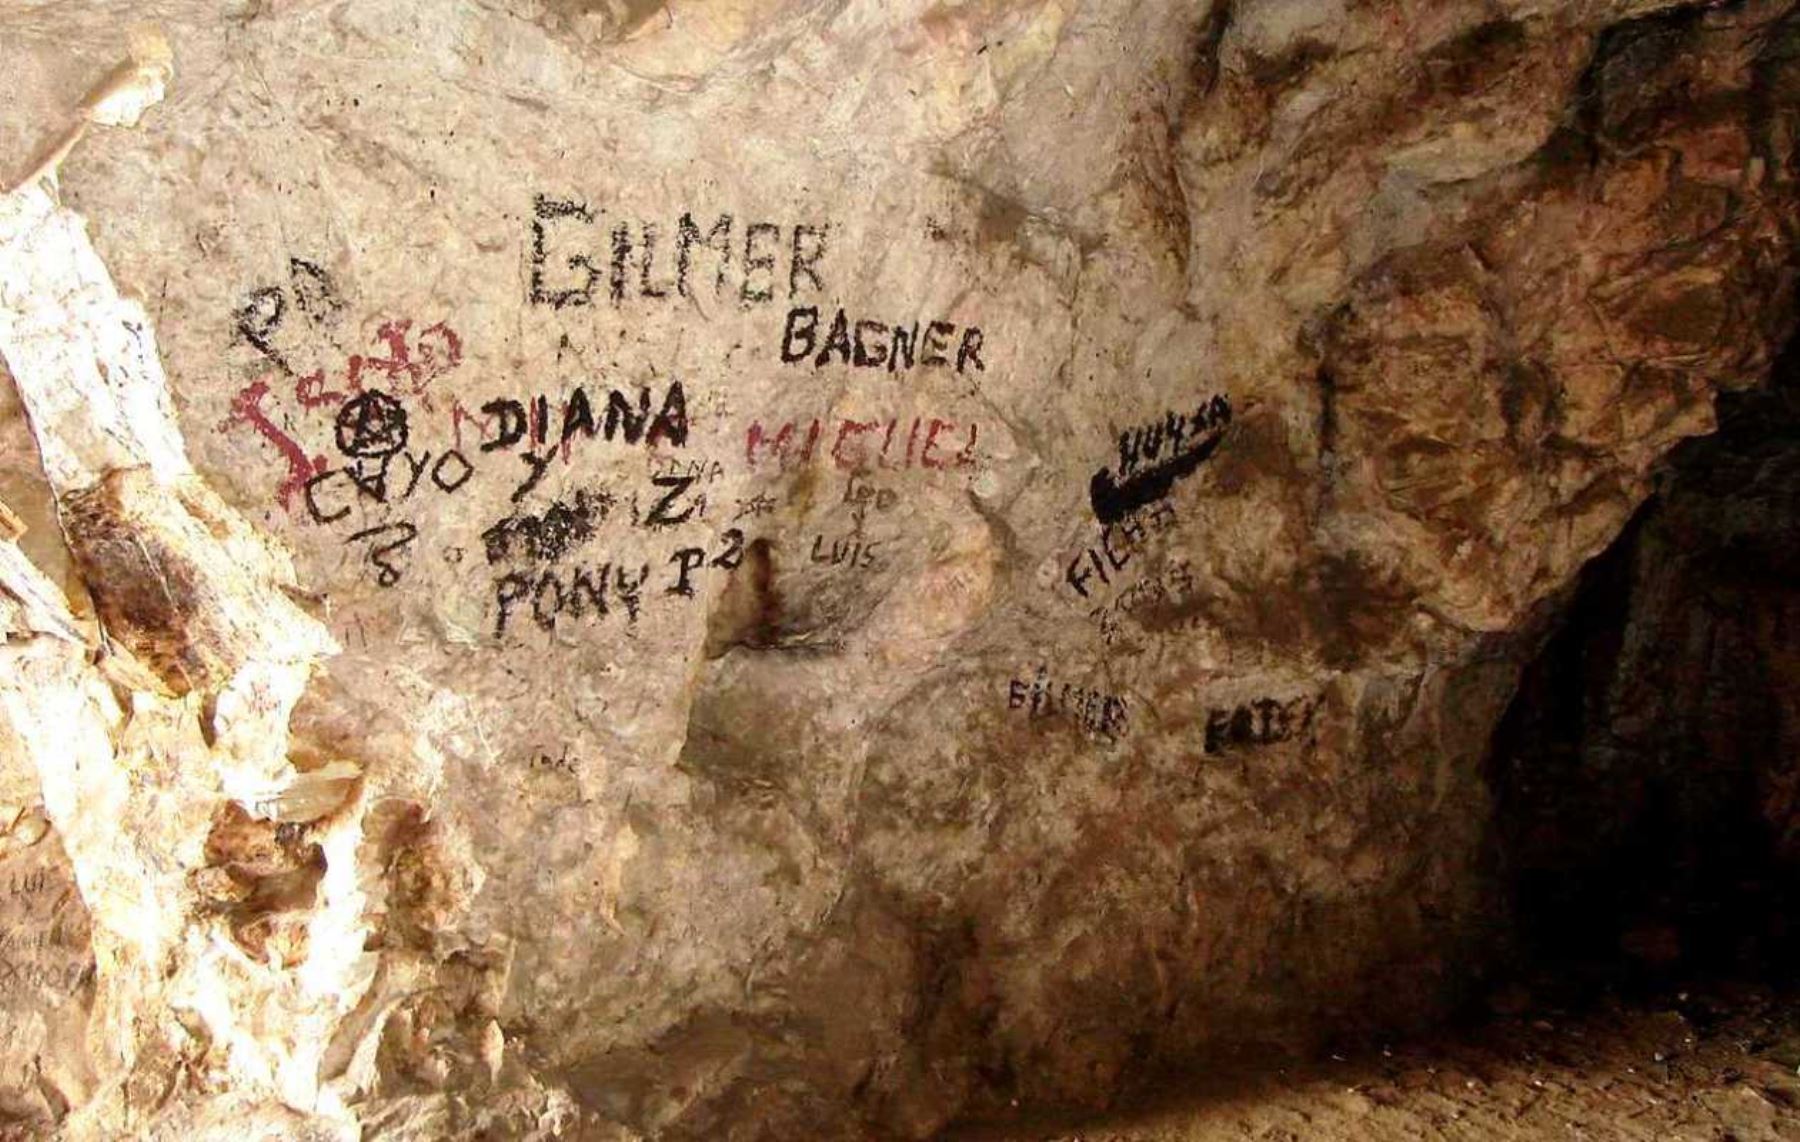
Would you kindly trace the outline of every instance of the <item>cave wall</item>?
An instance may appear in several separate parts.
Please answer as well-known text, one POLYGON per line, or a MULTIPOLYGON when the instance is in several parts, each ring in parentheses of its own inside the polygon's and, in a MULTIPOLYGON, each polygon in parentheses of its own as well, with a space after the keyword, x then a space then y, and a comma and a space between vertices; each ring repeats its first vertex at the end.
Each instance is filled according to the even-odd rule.
POLYGON ((756 0, 686 4, 318 0, 26 3, 0 14, 0 55, 18 90, 0 112, 8 194, 0 200, 0 344, 18 400, 1 415, 0 492, 26 529, 6 542, 8 796, 51 823, 93 927, 85 1050, 21 1039, 6 1057, 69 1137, 496 1137, 911 1137, 1016 1103, 1099 1103, 1153 1069, 1237 1047, 1433 1019, 1453 1003, 1506 913, 1490 865, 1489 746, 1553 610, 1638 511, 1671 449, 1715 427, 1714 397, 1760 385, 1792 322, 1796 23, 1790 2, 899 3, 756 0))

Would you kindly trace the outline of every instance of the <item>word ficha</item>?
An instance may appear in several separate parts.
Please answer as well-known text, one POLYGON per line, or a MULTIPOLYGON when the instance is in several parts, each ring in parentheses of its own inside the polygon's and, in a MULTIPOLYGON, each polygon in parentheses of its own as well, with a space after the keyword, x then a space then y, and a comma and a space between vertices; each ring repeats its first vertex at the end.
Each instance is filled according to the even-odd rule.
POLYGON ((1086 687, 1076 686, 1066 682, 1059 687, 1050 680, 1047 665, 1040 665, 1032 679, 1011 679, 1008 690, 1008 710, 1027 711, 1029 717, 1060 717, 1074 722, 1088 732, 1112 739, 1123 737, 1127 732, 1128 708, 1123 698, 1086 687))
POLYGON ((1129 515, 1103 527, 1099 543, 1084 549, 1071 560, 1065 572, 1065 581, 1082 599, 1090 596, 1089 582, 1097 576, 1101 583, 1111 585, 1113 576, 1129 563, 1134 552, 1141 550, 1150 534, 1163 532, 1174 526, 1176 519, 1172 507, 1162 503, 1146 513, 1129 515), (1091 565, 1092 571, 1083 566, 1084 562, 1091 565))
POLYGON ((1118 470, 1100 469, 1090 482, 1090 501, 1097 520, 1104 524, 1115 523, 1130 512, 1168 496, 1176 482, 1197 470, 1217 449, 1233 416, 1228 398, 1216 394, 1190 414, 1168 413, 1162 420, 1120 434, 1118 470))
MULTIPOLYGON (((781 359, 784 364, 796 364, 811 358, 815 369, 836 362, 860 368, 885 368, 889 373, 921 367, 952 367, 951 346, 957 327, 947 321, 927 321, 921 343, 920 321, 905 325, 862 319, 852 321, 838 308, 820 345, 819 337, 820 312, 815 306, 790 309, 782 336, 781 359)), ((954 371, 962 374, 971 363, 979 371, 986 371, 980 355, 983 333, 977 326, 964 328, 954 351, 954 371)))
POLYGON ((829 225, 748 223, 739 232, 734 216, 723 213, 703 229, 690 213, 682 213, 671 231, 652 221, 620 221, 603 231, 597 220, 604 211, 579 200, 535 196, 531 225, 530 304, 557 308, 592 305, 598 289, 616 306, 633 297, 653 299, 694 297, 700 260, 710 263, 714 296, 726 294, 728 282, 743 306, 772 302, 783 280, 788 298, 798 297, 804 287, 815 292, 824 288, 817 265, 826 253, 829 225))

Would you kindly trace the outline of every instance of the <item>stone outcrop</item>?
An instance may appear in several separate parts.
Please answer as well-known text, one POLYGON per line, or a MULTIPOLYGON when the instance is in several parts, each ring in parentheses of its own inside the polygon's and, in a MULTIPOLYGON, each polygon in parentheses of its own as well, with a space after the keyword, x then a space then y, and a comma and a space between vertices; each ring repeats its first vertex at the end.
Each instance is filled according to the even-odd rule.
POLYGON ((0 544, 0 773, 14 822, 0 871, 59 886, 18 931, 47 934, 30 987, 6 992, 0 1108, 74 1138, 914 1137, 1019 1103, 1099 1103, 1154 1070, 1233 1048, 1436 1018, 1487 954, 1505 911, 1492 879, 1489 745, 1556 611, 1645 500, 1670 450, 1714 428, 1716 395, 1759 386, 1792 326, 1799 18, 1782 2, 1316 3, 420 0, 27 4, 0 15, 0 59, 20 90, 1 110, 0 306, 7 393, 0 489, 21 523, 0 544))

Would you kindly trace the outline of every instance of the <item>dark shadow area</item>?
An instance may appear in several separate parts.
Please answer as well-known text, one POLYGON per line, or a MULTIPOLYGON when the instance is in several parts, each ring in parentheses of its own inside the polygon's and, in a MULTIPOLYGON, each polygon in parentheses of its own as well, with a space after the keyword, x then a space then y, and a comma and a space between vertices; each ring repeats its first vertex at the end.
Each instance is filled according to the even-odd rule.
POLYGON ((1686 443, 1671 457, 1655 494, 1609 551, 1587 568, 1557 630, 1530 668, 1496 736, 1492 767, 1500 857, 1521 973, 1570 999, 1599 993, 1644 994, 1695 978, 1726 977, 1793 984, 1800 931, 1788 910, 1800 881, 1800 346, 1791 341, 1766 389, 1720 397, 1720 431, 1686 443))

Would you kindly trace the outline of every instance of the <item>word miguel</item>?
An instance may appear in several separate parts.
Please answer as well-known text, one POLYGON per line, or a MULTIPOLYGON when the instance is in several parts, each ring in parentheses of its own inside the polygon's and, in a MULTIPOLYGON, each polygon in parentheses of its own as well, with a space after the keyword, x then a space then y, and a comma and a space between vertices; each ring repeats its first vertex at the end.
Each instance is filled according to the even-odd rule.
POLYGON ((1040 665, 1032 680, 1011 679, 1008 691, 1008 710, 1026 710, 1031 718, 1060 716, 1074 722, 1089 732, 1113 739, 1126 736, 1128 712, 1124 698, 1064 682, 1058 689, 1049 679, 1047 666, 1040 665))
MULTIPOLYGON (((871 421, 841 420, 829 453, 837 469, 856 471, 872 468, 932 468, 973 467, 979 428, 973 421, 967 425, 967 438, 959 450, 949 453, 950 443, 938 444, 940 434, 956 431, 956 423, 935 418, 914 417, 906 429, 899 418, 871 421), (878 435, 880 447, 870 455, 878 435), (933 451, 942 449, 934 460, 933 451)), ((753 469, 761 460, 776 459, 784 472, 793 464, 808 465, 817 449, 826 425, 815 417, 807 426, 803 443, 795 455, 793 447, 798 425, 790 421, 771 434, 760 421, 752 422, 746 434, 746 460, 753 469)))
POLYGON ((536 396, 529 404, 509 398, 491 400, 482 405, 479 423, 484 439, 479 448, 483 453, 512 448, 526 442, 543 448, 541 454, 528 447, 519 454, 529 472, 510 498, 516 503, 538 485, 556 453, 578 439, 591 439, 598 435, 609 443, 620 437, 629 446, 642 442, 649 448, 664 440, 676 447, 685 446, 689 434, 686 397, 680 381, 671 381, 656 412, 651 412, 652 396, 648 388, 638 390, 636 408, 623 391, 609 391, 602 415, 597 418, 594 406, 584 388, 579 387, 560 405, 560 428, 550 441, 551 404, 547 395, 536 396), (486 438, 491 425, 496 430, 491 440, 486 438))
MULTIPOLYGON (((632 626, 640 616, 644 591, 651 574, 651 563, 641 563, 632 574, 625 566, 607 563, 566 573, 552 568, 535 575, 510 571, 494 580, 496 612, 495 638, 503 638, 515 608, 526 607, 534 623, 545 632, 554 631, 564 619, 596 619, 606 617, 614 607, 623 606, 632 626)), ((744 561, 745 534, 738 528, 723 532, 723 549, 714 554, 701 547, 683 547, 673 552, 666 563, 674 567, 673 581, 664 588, 662 594, 691 598, 696 597, 695 572, 705 567, 731 572, 744 561)))
POLYGON ((823 288, 816 265, 825 254, 829 225, 750 223, 743 227, 741 244, 734 236, 736 221, 730 213, 721 214, 704 231, 689 212, 680 215, 659 276, 657 267, 658 247, 668 234, 657 223, 620 221, 609 229, 608 257, 591 251, 592 230, 603 211, 579 200, 559 199, 535 195, 531 229, 530 304, 557 308, 591 305, 607 264, 607 294, 615 306, 632 296, 653 299, 693 297, 692 275, 697 253, 712 263, 715 296, 726 292, 728 281, 735 281, 735 292, 743 306, 766 303, 774 299, 783 257, 786 261, 787 297, 798 296, 803 278, 814 292, 823 288), (552 282, 553 269, 562 280, 552 282))
POLYGON ((1094 474, 1090 484, 1090 500, 1096 519, 1103 524, 1115 523, 1131 512, 1167 496, 1176 482, 1196 471, 1217 449, 1232 418, 1232 408, 1225 395, 1215 395, 1201 403, 1192 414, 1168 413, 1163 420, 1122 433, 1119 438, 1120 459, 1117 472, 1104 468, 1094 474))

